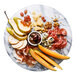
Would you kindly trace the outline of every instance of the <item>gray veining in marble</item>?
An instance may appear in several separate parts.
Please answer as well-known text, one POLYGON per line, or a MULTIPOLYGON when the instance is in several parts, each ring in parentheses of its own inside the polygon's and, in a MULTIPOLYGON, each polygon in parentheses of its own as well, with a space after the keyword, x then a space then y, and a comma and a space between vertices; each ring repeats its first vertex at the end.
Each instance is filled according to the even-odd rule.
MULTIPOLYGON (((26 8, 29 12, 27 13, 31 15, 32 18, 32 15, 30 14, 32 11, 36 11, 36 13, 42 13, 43 17, 44 15, 47 21, 51 21, 51 17, 54 17, 55 19, 55 15, 57 17, 61 17, 59 18, 59 22, 62 22, 62 24, 60 24, 60 28, 65 28, 67 31, 67 38, 66 36, 67 40, 67 45, 64 49, 60 50, 57 50, 58 52, 64 55, 67 55, 69 52, 71 47, 72 41, 72 36, 70 27, 65 17, 56 10, 53 8, 41 5, 31 5, 33 6, 26 7, 20 10, 11 17, 12 18, 16 16, 16 17, 23 18, 21 17, 20 16, 20 12, 24 11, 26 8)), ((11 58, 13 61, 23 68, 26 69, 33 71, 40 71, 49 70, 43 66, 42 65, 38 63, 32 68, 29 67, 25 64, 21 64, 17 62, 15 61, 17 60, 13 57, 12 53, 13 49, 9 43, 8 42, 8 37, 9 35, 6 31, 5 29, 4 36, 4 42, 6 50, 8 54, 11 58)), ((58 64, 62 62, 62 60, 57 59, 53 58, 52 59, 58 63, 58 64)), ((7 28, 9 26, 8 22, 7 24, 7 28)))

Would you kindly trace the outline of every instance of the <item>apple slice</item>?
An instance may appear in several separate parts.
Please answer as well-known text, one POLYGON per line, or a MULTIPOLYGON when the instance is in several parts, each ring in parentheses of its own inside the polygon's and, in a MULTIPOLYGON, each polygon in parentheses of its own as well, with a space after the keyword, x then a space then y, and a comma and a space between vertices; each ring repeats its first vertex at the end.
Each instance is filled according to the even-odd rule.
POLYGON ((29 33, 31 31, 31 27, 29 26, 25 26, 21 23, 21 19, 16 17, 13 18, 13 19, 17 25, 20 31, 22 32, 29 33))
POLYGON ((25 48, 27 44, 27 40, 24 40, 24 42, 22 46, 18 48, 19 50, 24 48, 24 46, 25 48))
POLYGON ((22 33, 18 28, 16 24, 13 19, 9 19, 8 22, 14 30, 16 34, 21 35, 19 36, 24 36, 25 34, 26 33, 22 33))
POLYGON ((18 44, 14 45, 11 46, 16 49, 22 46, 24 42, 25 41, 20 41, 18 44))
POLYGON ((18 42, 19 44, 19 40, 15 39, 13 36, 9 35, 8 40, 9 43, 13 45, 17 44, 18 42))

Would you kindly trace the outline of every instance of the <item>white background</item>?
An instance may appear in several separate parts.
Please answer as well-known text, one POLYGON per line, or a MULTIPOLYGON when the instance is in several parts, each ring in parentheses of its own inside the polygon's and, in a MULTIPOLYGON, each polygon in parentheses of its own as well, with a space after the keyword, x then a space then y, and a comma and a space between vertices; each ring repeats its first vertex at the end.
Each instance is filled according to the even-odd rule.
POLYGON ((76 2, 75 2, 76 0, 0 0, 0 76, 27 76, 25 75, 30 76, 48 76, 46 75, 51 76, 73 76, 71 75, 76 76, 76 2), (7 22, 7 20, 3 12, 5 11, 3 10, 6 10, 8 14, 9 18, 10 17, 16 12, 22 8, 30 5, 34 5, 32 4, 41 4, 53 7, 63 14, 67 19, 70 25, 72 32, 72 46, 69 54, 67 55, 71 57, 69 60, 65 60, 59 65, 62 66, 63 70, 59 70, 55 72, 51 71, 51 70, 40 72, 35 72, 23 69, 13 62, 6 52, 4 45, 4 41, 3 36, 4 38, 4 32, 7 22))

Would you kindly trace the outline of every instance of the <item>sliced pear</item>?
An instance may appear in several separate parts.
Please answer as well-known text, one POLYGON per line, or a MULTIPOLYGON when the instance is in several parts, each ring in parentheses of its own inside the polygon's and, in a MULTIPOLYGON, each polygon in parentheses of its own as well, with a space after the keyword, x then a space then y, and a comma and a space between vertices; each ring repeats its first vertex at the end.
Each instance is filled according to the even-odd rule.
POLYGON ((22 33, 18 28, 16 24, 13 19, 9 19, 8 22, 14 30, 16 34, 21 35, 19 36, 24 36, 25 34, 26 33, 22 33))
POLYGON ((15 38, 19 40, 24 40, 28 37, 26 36, 28 35, 21 37, 15 33, 13 29, 9 27, 6 28, 6 29, 8 33, 14 37, 15 38))
POLYGON ((23 45, 24 41, 20 41, 18 44, 14 45, 11 46, 16 49, 17 49, 23 45))
POLYGON ((24 42, 22 46, 18 48, 19 50, 24 48, 24 46, 25 48, 27 44, 27 40, 24 40, 24 42))
POLYGON ((25 26, 21 23, 21 19, 16 17, 13 18, 13 19, 17 25, 20 31, 22 32, 29 33, 31 30, 31 26, 27 27, 29 26, 25 26))
POLYGON ((15 39, 13 36, 9 35, 8 40, 9 43, 13 45, 19 43, 19 40, 15 39))

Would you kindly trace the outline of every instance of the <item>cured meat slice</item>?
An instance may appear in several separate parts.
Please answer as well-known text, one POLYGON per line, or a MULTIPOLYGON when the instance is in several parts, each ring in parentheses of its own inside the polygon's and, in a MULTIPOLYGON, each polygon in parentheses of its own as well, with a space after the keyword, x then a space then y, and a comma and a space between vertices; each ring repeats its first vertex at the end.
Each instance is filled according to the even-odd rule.
POLYGON ((53 43, 52 47, 55 49, 60 49, 64 48, 67 44, 67 39, 65 37, 61 36, 60 36, 58 41, 54 43, 53 43))
POLYGON ((64 36, 68 35, 67 34, 67 31, 63 28, 60 29, 60 34, 64 36))

